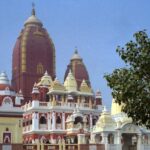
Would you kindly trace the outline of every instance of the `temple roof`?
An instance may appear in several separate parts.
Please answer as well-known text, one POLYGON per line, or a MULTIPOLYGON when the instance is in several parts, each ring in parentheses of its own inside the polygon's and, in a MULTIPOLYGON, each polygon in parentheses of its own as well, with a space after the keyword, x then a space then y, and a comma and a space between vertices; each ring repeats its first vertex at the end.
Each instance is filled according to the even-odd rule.
POLYGON ((70 70, 67 77, 66 78, 65 83, 64 81, 64 85, 66 89, 66 90, 71 91, 77 91, 77 83, 74 76, 73 75, 71 71, 72 70, 70 70))
POLYGON ((50 89, 51 90, 55 91, 53 90, 58 91, 65 91, 65 86, 64 88, 63 84, 61 84, 59 80, 56 78, 55 79, 50 89))
MULTIPOLYGON (((2 94, 4 97, 4 95, 7 96, 5 95, 9 96, 7 95, 11 96, 15 96, 16 94, 14 90, 11 85, 10 86, 9 80, 6 73, 5 72, 1 72, 3 73, 0 73, 0 93, 1 91, 0 95, 1 93, 0 98, 2 94)), ((1 98, 0 100, 1 102, 1 98)))
POLYGON ((9 82, 9 80, 6 73, 4 72, 3 71, 0 75, 0 90, 4 91, 2 90, 7 90, 14 91, 12 87, 9 82))
POLYGON ((116 124, 112 117, 110 113, 106 108, 105 106, 104 109, 101 115, 98 120, 94 129, 94 132, 111 131, 114 131, 116 127, 116 124))
POLYGON ((33 7, 32 11, 31 16, 26 20, 24 24, 25 26, 28 25, 36 25, 34 24, 42 26, 43 25, 41 21, 36 17, 35 9, 33 7))
POLYGON ((81 84, 80 89, 81 92, 92 93, 92 89, 88 86, 85 80, 83 80, 81 84))
POLYGON ((40 86, 50 86, 52 83, 52 79, 50 75, 49 75, 47 71, 46 71, 42 77, 40 81, 37 85, 40 86))
POLYGON ((78 50, 76 48, 75 51, 71 59, 72 60, 82 60, 82 59, 78 53, 78 50))

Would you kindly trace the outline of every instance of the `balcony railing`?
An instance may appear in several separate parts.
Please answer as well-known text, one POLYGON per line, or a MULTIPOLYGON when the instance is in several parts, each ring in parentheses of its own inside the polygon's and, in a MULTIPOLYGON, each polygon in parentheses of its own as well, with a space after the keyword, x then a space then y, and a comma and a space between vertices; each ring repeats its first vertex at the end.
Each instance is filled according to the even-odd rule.
POLYGON ((98 110, 102 110, 102 106, 97 107, 95 106, 91 106, 87 103, 77 103, 71 102, 65 103, 56 101, 56 102, 54 105, 53 102, 45 102, 33 101, 31 102, 30 102, 26 104, 23 106, 22 107, 23 110, 26 111, 32 109, 47 109, 56 108, 60 108, 58 107, 74 110, 76 108, 78 108, 82 110, 85 110, 83 109, 88 110, 93 109, 98 110))
POLYGON ((42 130, 47 130, 48 128, 47 129, 47 124, 39 124, 39 129, 42 130))

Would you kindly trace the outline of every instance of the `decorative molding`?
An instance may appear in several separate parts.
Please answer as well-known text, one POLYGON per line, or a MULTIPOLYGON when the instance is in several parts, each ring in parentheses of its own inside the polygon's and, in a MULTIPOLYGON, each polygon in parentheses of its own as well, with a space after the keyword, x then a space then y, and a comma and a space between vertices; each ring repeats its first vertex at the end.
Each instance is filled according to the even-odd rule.
POLYGON ((30 28, 25 28, 25 32, 22 36, 21 45, 21 72, 26 72, 26 47, 27 39, 29 32, 30 28))

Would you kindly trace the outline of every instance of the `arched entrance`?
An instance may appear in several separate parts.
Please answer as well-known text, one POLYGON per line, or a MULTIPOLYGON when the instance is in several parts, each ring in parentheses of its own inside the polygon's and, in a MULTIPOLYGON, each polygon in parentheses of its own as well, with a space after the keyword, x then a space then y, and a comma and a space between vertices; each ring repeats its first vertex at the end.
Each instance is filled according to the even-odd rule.
POLYGON ((128 133, 123 133, 122 136, 122 150, 137 150, 137 135, 136 134, 128 133))
POLYGON ((122 144, 122 150, 137 150, 138 136, 140 134, 141 134, 140 128, 137 126, 131 123, 129 123, 124 125, 123 125, 121 130, 122 134, 122 140, 121 138, 122 144))

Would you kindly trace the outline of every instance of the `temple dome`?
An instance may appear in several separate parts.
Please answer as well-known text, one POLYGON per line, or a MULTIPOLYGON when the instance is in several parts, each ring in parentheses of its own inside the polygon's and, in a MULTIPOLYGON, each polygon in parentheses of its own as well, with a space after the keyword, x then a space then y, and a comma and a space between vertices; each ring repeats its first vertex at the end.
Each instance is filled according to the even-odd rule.
POLYGON ((88 72, 85 65, 84 64, 82 59, 78 53, 77 49, 75 49, 75 51, 71 59, 70 60, 69 66, 68 64, 65 74, 64 79, 65 80, 69 72, 69 70, 71 70, 76 80, 78 88, 79 89, 81 84, 84 79, 88 85, 89 87, 90 85, 90 81, 89 77, 88 72))
POLYGON ((88 86, 85 80, 83 80, 80 86, 80 91, 83 92, 88 93, 92 93, 92 89, 88 86))
POLYGON ((82 60, 82 59, 78 53, 77 49, 75 49, 75 51, 71 59, 72 61, 75 60, 82 60))
POLYGON ((52 86, 50 87, 50 91, 53 91, 51 90, 56 91, 65 91, 65 88, 63 84, 61 84, 61 83, 56 77, 55 80, 53 82, 52 86))
POLYGON ((0 84, 4 84, 9 85, 9 80, 6 73, 4 72, 3 71, 0 75, 0 84))
POLYGON ((1 72, 3 73, 0 73, 0 91, 7 90, 14 91, 12 87, 9 82, 9 80, 6 73, 5 72, 1 72))
POLYGON ((26 20, 24 24, 25 26, 31 24, 37 24, 42 26, 42 22, 34 15, 31 16, 26 20))
POLYGON ((94 132, 109 131, 114 131, 116 127, 116 124, 112 117, 110 113, 106 108, 105 106, 104 109, 101 115, 98 120, 94 129, 94 132))
POLYGON ((46 86, 50 87, 52 83, 52 79, 50 75, 49 75, 47 71, 46 71, 42 77, 40 81, 37 85, 40 86, 46 86))
POLYGON ((26 20, 24 25, 26 26, 27 25, 38 25, 42 26, 42 22, 37 18, 35 13, 35 9, 33 7, 32 11, 31 16, 26 20))

